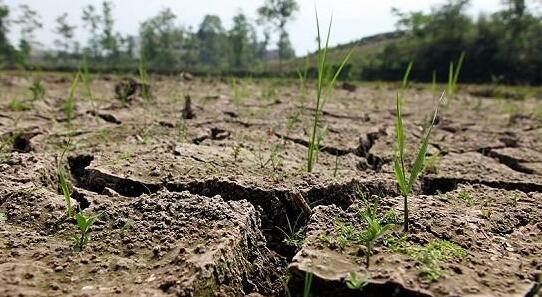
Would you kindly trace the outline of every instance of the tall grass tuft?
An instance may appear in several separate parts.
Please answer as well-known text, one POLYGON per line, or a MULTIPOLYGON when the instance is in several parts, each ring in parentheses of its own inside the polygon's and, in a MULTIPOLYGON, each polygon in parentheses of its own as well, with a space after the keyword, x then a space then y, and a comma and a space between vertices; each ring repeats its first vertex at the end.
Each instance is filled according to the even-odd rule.
POLYGON ((315 11, 316 18, 318 49, 318 70, 316 96, 315 109, 307 156, 307 172, 311 172, 313 171, 317 156, 324 133, 320 127, 320 117, 325 101, 325 97, 329 95, 332 90, 333 86, 342 70, 345 65, 351 56, 352 50, 349 51, 336 71, 331 77, 327 63, 329 40, 331 32, 332 22, 332 17, 330 21, 325 43, 323 46, 321 36, 319 20, 317 11, 315 11))

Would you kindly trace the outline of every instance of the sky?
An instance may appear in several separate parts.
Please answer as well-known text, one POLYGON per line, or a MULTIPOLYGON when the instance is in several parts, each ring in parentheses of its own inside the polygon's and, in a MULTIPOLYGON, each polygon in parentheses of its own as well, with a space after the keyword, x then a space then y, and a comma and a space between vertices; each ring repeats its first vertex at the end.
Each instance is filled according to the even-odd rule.
MULTIPOLYGON (((297 55, 303 55, 309 51, 314 51, 316 47, 315 40, 316 35, 314 9, 316 7, 323 22, 327 23, 329 16, 333 13, 333 28, 330 42, 332 45, 346 43, 363 37, 394 30, 396 20, 390 12, 393 7, 406 11, 422 10, 428 11, 435 5, 442 4, 444 0, 298 0, 301 9, 296 13, 295 18, 288 26, 290 37, 297 55)), ((114 4, 114 13, 116 30, 123 34, 137 34, 140 24, 146 19, 155 15, 161 10, 169 7, 177 16, 177 23, 186 27, 198 27, 205 14, 215 14, 220 16, 226 29, 230 27, 232 17, 241 10, 253 20, 257 18, 256 9, 263 4, 265 0, 115 0, 111 0, 114 4)), ((102 0, 2 0, 11 8, 11 16, 16 16, 18 12, 16 8, 21 4, 27 4, 40 13, 44 27, 35 33, 38 41, 46 48, 53 48, 55 36, 53 32, 55 25, 55 18, 65 12, 69 14, 69 23, 77 25, 76 38, 84 45, 88 37, 82 25, 81 18, 82 8, 89 4, 100 6, 102 0)), ((501 8, 501 0, 473 0, 468 12, 474 16, 482 12, 491 13, 501 8)), ((14 44, 19 37, 19 32, 12 30, 9 35, 14 44)))

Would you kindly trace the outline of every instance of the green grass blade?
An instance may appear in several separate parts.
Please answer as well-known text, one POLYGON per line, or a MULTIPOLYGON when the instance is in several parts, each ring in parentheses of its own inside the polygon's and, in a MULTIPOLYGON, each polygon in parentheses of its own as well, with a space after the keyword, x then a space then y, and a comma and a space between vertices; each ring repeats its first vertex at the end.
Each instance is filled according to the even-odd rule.
POLYGON ((64 172, 64 171, 60 170, 58 176, 59 174, 59 179, 60 187, 64 197, 66 208, 67 218, 72 218, 73 217, 73 213, 71 201, 71 196, 64 172))
POLYGON ((401 100, 399 94, 397 94, 396 103, 396 126, 395 124, 396 132, 396 139, 397 151, 401 167, 404 173, 404 167, 404 146, 405 148, 404 142, 405 144, 404 129, 403 122, 401 110, 401 100))
POLYGON ((401 165, 399 160, 397 158, 394 163, 394 168, 395 174, 401 193, 403 196, 408 195, 408 185, 407 185, 405 176, 401 165))
POLYGON ((403 77, 402 84, 402 90, 406 90, 406 89, 408 86, 408 80, 413 66, 413 62, 411 61, 408 65, 403 77))
POLYGON ((462 66, 465 56, 465 52, 462 52, 458 61, 457 66, 455 70, 453 79, 453 83, 454 93, 457 87, 457 83, 461 70, 462 66))

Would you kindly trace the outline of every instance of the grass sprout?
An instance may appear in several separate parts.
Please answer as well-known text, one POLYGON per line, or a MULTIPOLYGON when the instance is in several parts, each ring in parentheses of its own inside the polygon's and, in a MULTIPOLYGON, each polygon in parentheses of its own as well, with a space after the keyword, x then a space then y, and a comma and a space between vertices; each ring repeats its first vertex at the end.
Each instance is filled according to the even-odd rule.
POLYGON ((31 91, 32 95, 32 101, 42 100, 44 98, 45 94, 45 88, 42 83, 41 80, 37 79, 35 79, 29 89, 31 91))
POLYGON ((98 220, 99 216, 87 216, 81 212, 76 213, 76 221, 80 232, 79 235, 73 235, 69 238, 75 243, 76 250, 77 249, 81 252, 90 240, 90 229, 94 223, 98 220))
POLYGON ((66 214, 67 218, 73 218, 74 214, 72 205, 71 200, 71 194, 68 186, 65 172, 63 170, 59 170, 58 174, 59 178, 59 185, 63 195, 65 202, 66 210, 66 214))
POLYGON ((409 223, 408 218, 408 196, 411 194, 413 186, 418 176, 423 170, 430 136, 436 120, 440 105, 444 100, 445 96, 445 92, 443 92, 435 108, 432 119, 429 126, 426 129, 420 145, 418 151, 416 158, 411 168, 410 173, 407 173, 405 163, 405 139, 402 115, 402 102, 400 93, 397 95, 396 102, 396 123, 395 127, 396 133, 396 156, 394 164, 394 169, 397 182, 402 196, 404 200, 404 230, 408 232, 408 227, 409 223))
POLYGON ((76 91, 81 78, 81 75, 79 71, 75 76, 70 87, 69 94, 63 104, 62 109, 66 118, 66 121, 69 129, 71 129, 72 125, 73 113, 75 106, 75 93, 76 91))
POLYGON ((140 83, 140 88, 141 95, 146 102, 150 102, 152 98, 150 88, 150 82, 148 73, 146 69, 146 66, 142 58, 141 60, 140 58, 138 70, 140 83))
POLYGON ((370 279, 370 275, 368 273, 361 277, 356 274, 355 272, 351 272, 347 275, 346 280, 346 284, 349 289, 356 290, 361 290, 368 284, 370 279))
POLYGON ((307 172, 312 172, 315 164, 317 155, 324 133, 322 133, 320 125, 320 116, 322 112, 325 101, 325 97, 330 93, 336 80, 347 62, 351 56, 352 50, 349 51, 342 61, 340 65, 332 76, 328 72, 329 68, 327 64, 329 40, 331 34, 332 18, 331 18, 328 29, 325 44, 322 46, 322 38, 320 30, 319 19, 316 11, 316 22, 318 37, 318 70, 316 94, 315 110, 310 137, 307 158, 307 172))
POLYGON ((360 214, 361 219, 367 224, 367 228, 360 234, 360 241, 365 245, 366 249, 366 267, 369 268, 370 264, 370 257, 372 256, 374 247, 377 242, 395 225, 391 224, 382 224, 381 220, 377 216, 377 210, 378 206, 377 201, 376 203, 364 209, 360 214))
POLYGON ((465 52, 462 52, 456 64, 454 66, 454 61, 450 62, 448 77, 448 81, 447 92, 449 97, 451 98, 454 96, 457 89, 457 84, 461 70, 462 66, 465 56, 465 52))

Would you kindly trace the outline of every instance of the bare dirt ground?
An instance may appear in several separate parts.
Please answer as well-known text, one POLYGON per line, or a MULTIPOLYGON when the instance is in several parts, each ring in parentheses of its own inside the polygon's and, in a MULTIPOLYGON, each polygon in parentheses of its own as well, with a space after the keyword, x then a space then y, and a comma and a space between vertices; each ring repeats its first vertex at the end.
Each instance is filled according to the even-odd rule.
MULTIPOLYGON (((122 76, 96 76, 92 82, 93 100, 81 88, 77 94, 71 128, 62 110, 72 76, 60 74, 34 74, 42 79, 47 93, 42 100, 30 101, 32 77, 5 73, 0 76, 0 133, 2 141, 0 163, 0 296, 287 296, 302 296, 306 272, 313 276, 311 296, 536 296, 537 279, 542 267, 542 122, 538 118, 541 93, 534 89, 522 100, 481 97, 489 87, 463 86, 443 109, 430 142, 428 165, 411 198, 411 231, 405 235, 401 230, 402 204, 393 175, 395 98, 397 84, 362 84, 355 90, 338 88, 327 101, 321 121, 328 127, 314 173, 305 173, 308 134, 313 112, 314 89, 303 95, 296 81, 274 80, 242 80, 234 87, 224 79, 208 78, 153 77, 151 85, 153 98, 149 103, 136 94, 128 104, 116 99, 115 88, 122 76), (79 252, 67 238, 79 231, 75 223, 65 217, 65 206, 57 175, 60 166, 69 172, 73 203, 86 214, 100 214, 91 231, 91 241, 79 252), (378 243, 368 269, 363 245, 354 239, 365 227, 358 214, 367 201, 378 201, 380 218, 397 226, 378 243), (346 282, 352 275, 369 279, 361 290, 348 289, 346 282), (184 110, 186 97, 191 97, 192 111, 184 110)), ((404 115, 410 159, 418 146, 424 125, 438 95, 427 86, 413 86, 406 97, 404 115)))

